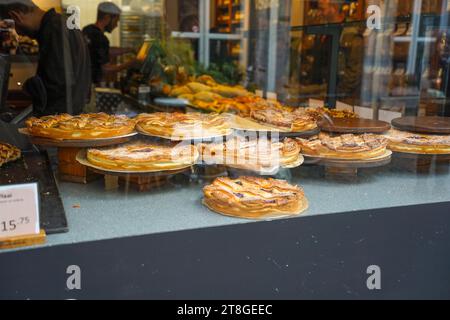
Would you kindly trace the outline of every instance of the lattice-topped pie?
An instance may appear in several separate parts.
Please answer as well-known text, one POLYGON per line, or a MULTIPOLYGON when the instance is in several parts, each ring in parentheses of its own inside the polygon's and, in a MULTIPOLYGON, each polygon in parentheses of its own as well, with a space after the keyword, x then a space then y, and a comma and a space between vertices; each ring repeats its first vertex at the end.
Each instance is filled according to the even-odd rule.
POLYGON ((270 109, 256 110, 251 111, 251 118, 262 124, 274 127, 276 128, 293 132, 301 132, 313 130, 317 128, 317 122, 310 116, 304 112, 298 111, 291 112, 284 110, 269 108, 270 109))
POLYGON ((238 136, 223 143, 200 144, 202 160, 209 164, 222 164, 230 167, 256 171, 277 168, 301 162, 303 162, 303 158, 300 154, 300 148, 294 139, 286 139, 283 141, 273 141, 269 139, 249 139, 238 136))
POLYGON ((87 150, 87 160, 95 166, 110 170, 125 171, 163 171, 176 170, 188 167, 194 164, 199 157, 199 152, 194 146, 190 145, 174 144, 160 144, 142 140, 131 142, 118 146, 103 148, 93 148, 87 150))
POLYGON ((67 114, 63 114, 52 116, 47 116, 40 118, 31 117, 25 123, 30 134, 34 136, 42 137, 60 140, 84 140, 106 138, 111 138, 126 135, 132 133, 135 127, 135 121, 123 115, 110 115, 103 113, 98 113, 94 114, 83 114, 76 116, 72 116, 67 114))
POLYGON ((0 167, 9 162, 12 162, 18 160, 21 156, 21 150, 16 147, 12 145, 6 143, 0 142, 0 167))
POLYGON ((151 114, 141 114, 136 118, 137 124, 137 129, 141 132, 145 134, 168 138, 174 140, 197 139, 227 135, 231 134, 230 121, 229 117, 226 115, 197 113, 155 113, 151 114))
POLYGON ((392 129, 385 135, 389 142, 388 148, 393 151, 407 153, 430 154, 450 154, 450 135, 444 135, 422 134, 396 130, 397 129, 392 129))
POLYGON ((216 179, 211 185, 204 187, 204 198, 203 203, 210 209, 221 214, 244 218, 255 219, 299 214, 306 210, 309 205, 302 188, 294 186, 283 180, 265 179, 254 177, 243 177, 234 180, 229 178, 224 177, 216 179))
POLYGON ((332 135, 325 133, 320 133, 319 135, 306 139, 296 138, 302 149, 302 153, 307 156, 316 157, 356 160, 371 159, 384 155, 386 153, 387 139, 381 135, 369 134, 356 135, 352 134, 332 135))

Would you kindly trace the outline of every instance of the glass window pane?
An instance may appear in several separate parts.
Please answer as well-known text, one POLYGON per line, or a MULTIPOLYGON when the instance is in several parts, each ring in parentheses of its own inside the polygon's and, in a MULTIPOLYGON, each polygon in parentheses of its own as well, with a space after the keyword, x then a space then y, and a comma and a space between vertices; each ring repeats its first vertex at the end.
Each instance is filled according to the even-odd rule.
POLYGON ((239 33, 243 26, 245 10, 245 1, 237 0, 210 0, 210 33, 239 33))

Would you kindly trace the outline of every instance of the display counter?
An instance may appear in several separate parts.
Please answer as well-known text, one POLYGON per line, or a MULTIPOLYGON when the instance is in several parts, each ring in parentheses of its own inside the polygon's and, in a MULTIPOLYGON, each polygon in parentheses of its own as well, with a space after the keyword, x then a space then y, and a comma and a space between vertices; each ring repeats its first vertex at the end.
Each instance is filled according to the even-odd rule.
MULTIPOLYGON (((67 183, 60 183, 59 185, 70 228, 70 233, 49 236, 46 246, 52 246, 142 235, 222 226, 254 222, 219 215, 210 211, 202 205, 202 183, 197 181, 191 182, 189 176, 178 175, 166 186, 153 191, 142 193, 132 190, 125 192, 123 188, 113 191, 105 191, 103 180, 86 185, 67 183)), ((348 212, 445 202, 450 202, 450 172, 433 175, 417 175, 392 169, 369 169, 361 173, 357 180, 353 182, 325 179, 323 170, 314 166, 282 172, 278 175, 291 176, 290 182, 303 186, 311 207, 298 219, 327 214, 344 214, 348 212)))
POLYGON ((118 190, 106 191, 102 179, 87 185, 58 183, 71 232, 48 236, 46 245, 22 250, 0 252, 2 298, 60 298, 64 299, 105 298, 245 299, 250 297, 263 299, 294 298, 372 299, 387 298, 449 298, 450 294, 447 284, 450 280, 448 260, 445 255, 450 247, 450 173, 446 172, 419 175, 391 167, 363 170, 351 181, 326 178, 324 170, 316 166, 304 166, 298 169, 280 172, 279 176, 303 187, 310 203, 308 211, 296 218, 260 222, 225 217, 209 211, 201 204, 203 183, 195 176, 179 174, 165 187, 148 192, 118 190), (66 290, 67 270, 68 265, 79 265, 83 273, 83 290, 66 290), (370 290, 366 288, 367 268, 371 265, 379 265, 383 271, 383 290, 370 290))

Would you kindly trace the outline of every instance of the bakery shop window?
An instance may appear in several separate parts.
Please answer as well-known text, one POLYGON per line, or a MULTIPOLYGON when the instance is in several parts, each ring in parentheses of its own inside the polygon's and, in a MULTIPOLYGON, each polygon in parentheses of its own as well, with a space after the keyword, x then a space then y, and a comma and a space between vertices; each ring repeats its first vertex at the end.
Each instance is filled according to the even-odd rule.
MULTIPOLYGON (((74 5, 80 8, 80 30, 67 33, 56 44, 70 51, 49 51, 45 36, 28 32, 2 6, 0 73, 0 183, 6 185, 55 175, 56 180, 48 181, 61 200, 56 208, 69 220, 69 237, 49 238, 50 242, 72 242, 71 233, 80 241, 137 234, 170 231, 270 219, 325 214, 449 201, 450 128, 449 117, 449 42, 448 14, 445 1, 343 0, 294 1, 177 0, 57 1, 24 1, 32 5, 23 14, 37 14, 44 21, 64 21, 67 8, 74 5), (368 5, 378 5, 382 13, 380 29, 367 28, 368 5), (125 213, 130 213, 136 218, 129 229, 120 228, 125 213), (97 221, 110 226, 111 233, 100 233, 97 221), (87 72, 70 81, 66 77, 87 67, 87 72), (71 41, 81 41, 77 50, 70 50, 71 41), (77 102, 64 109, 70 99, 77 102), (83 59, 74 58, 83 51, 83 59)), ((45 33, 55 32, 54 28, 44 29, 45 33)))

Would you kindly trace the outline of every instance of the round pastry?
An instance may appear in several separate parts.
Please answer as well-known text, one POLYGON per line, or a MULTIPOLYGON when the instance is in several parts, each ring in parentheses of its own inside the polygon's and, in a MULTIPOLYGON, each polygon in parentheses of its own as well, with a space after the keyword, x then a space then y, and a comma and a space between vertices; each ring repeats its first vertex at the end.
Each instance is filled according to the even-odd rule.
POLYGON ((0 167, 9 162, 12 162, 18 160, 21 156, 21 150, 16 147, 6 143, 0 142, 0 167))
POLYGON ((126 171, 165 171, 182 169, 192 165, 196 162, 199 157, 198 151, 193 145, 174 144, 164 145, 156 143, 143 141, 135 141, 121 145, 112 147, 92 149, 87 149, 87 160, 94 165, 101 168, 109 170, 126 171))
POLYGON ((381 135, 369 134, 356 135, 352 134, 332 135, 325 133, 320 133, 319 135, 306 139, 297 138, 297 141, 300 145, 303 154, 312 157, 319 157, 339 159, 357 160, 372 159, 383 155, 386 153, 387 143, 387 139, 381 135))
POLYGON ((265 179, 254 177, 243 177, 234 180, 226 177, 218 178, 210 185, 204 187, 204 198, 203 203, 210 209, 218 213, 235 217, 254 219, 282 216, 297 215, 305 211, 308 207, 308 202, 303 191, 300 187, 291 185, 285 181, 272 179, 265 179))
POLYGON ((29 133, 34 136, 60 140, 85 140, 105 138, 113 138, 129 134, 133 132, 135 127, 135 121, 123 115, 110 115, 103 113, 98 113, 94 114, 83 114, 76 116, 72 116, 67 114, 63 114, 52 116, 47 116, 40 118, 31 117, 25 122, 29 133))
POLYGON ((313 130, 317 128, 317 123, 312 117, 305 113, 297 110, 293 112, 278 109, 268 108, 269 109, 255 110, 251 111, 251 118, 259 123, 279 129, 288 131, 293 132, 303 132, 313 130))
POLYGON ((223 143, 200 144, 202 160, 209 164, 222 164, 230 167, 256 171, 286 166, 297 163, 301 160, 300 148, 294 139, 286 139, 283 141, 273 141, 266 139, 248 139, 238 136, 223 143))
POLYGON ((395 129, 392 129, 385 135, 389 142, 388 148, 396 152, 420 154, 450 154, 450 135, 421 134, 404 131, 400 131, 395 129))
POLYGON ((155 113, 151 114, 141 114, 136 118, 138 131, 148 135, 168 138, 175 140, 197 139, 223 136, 231 134, 231 132, 229 117, 225 115, 196 113, 155 113))

